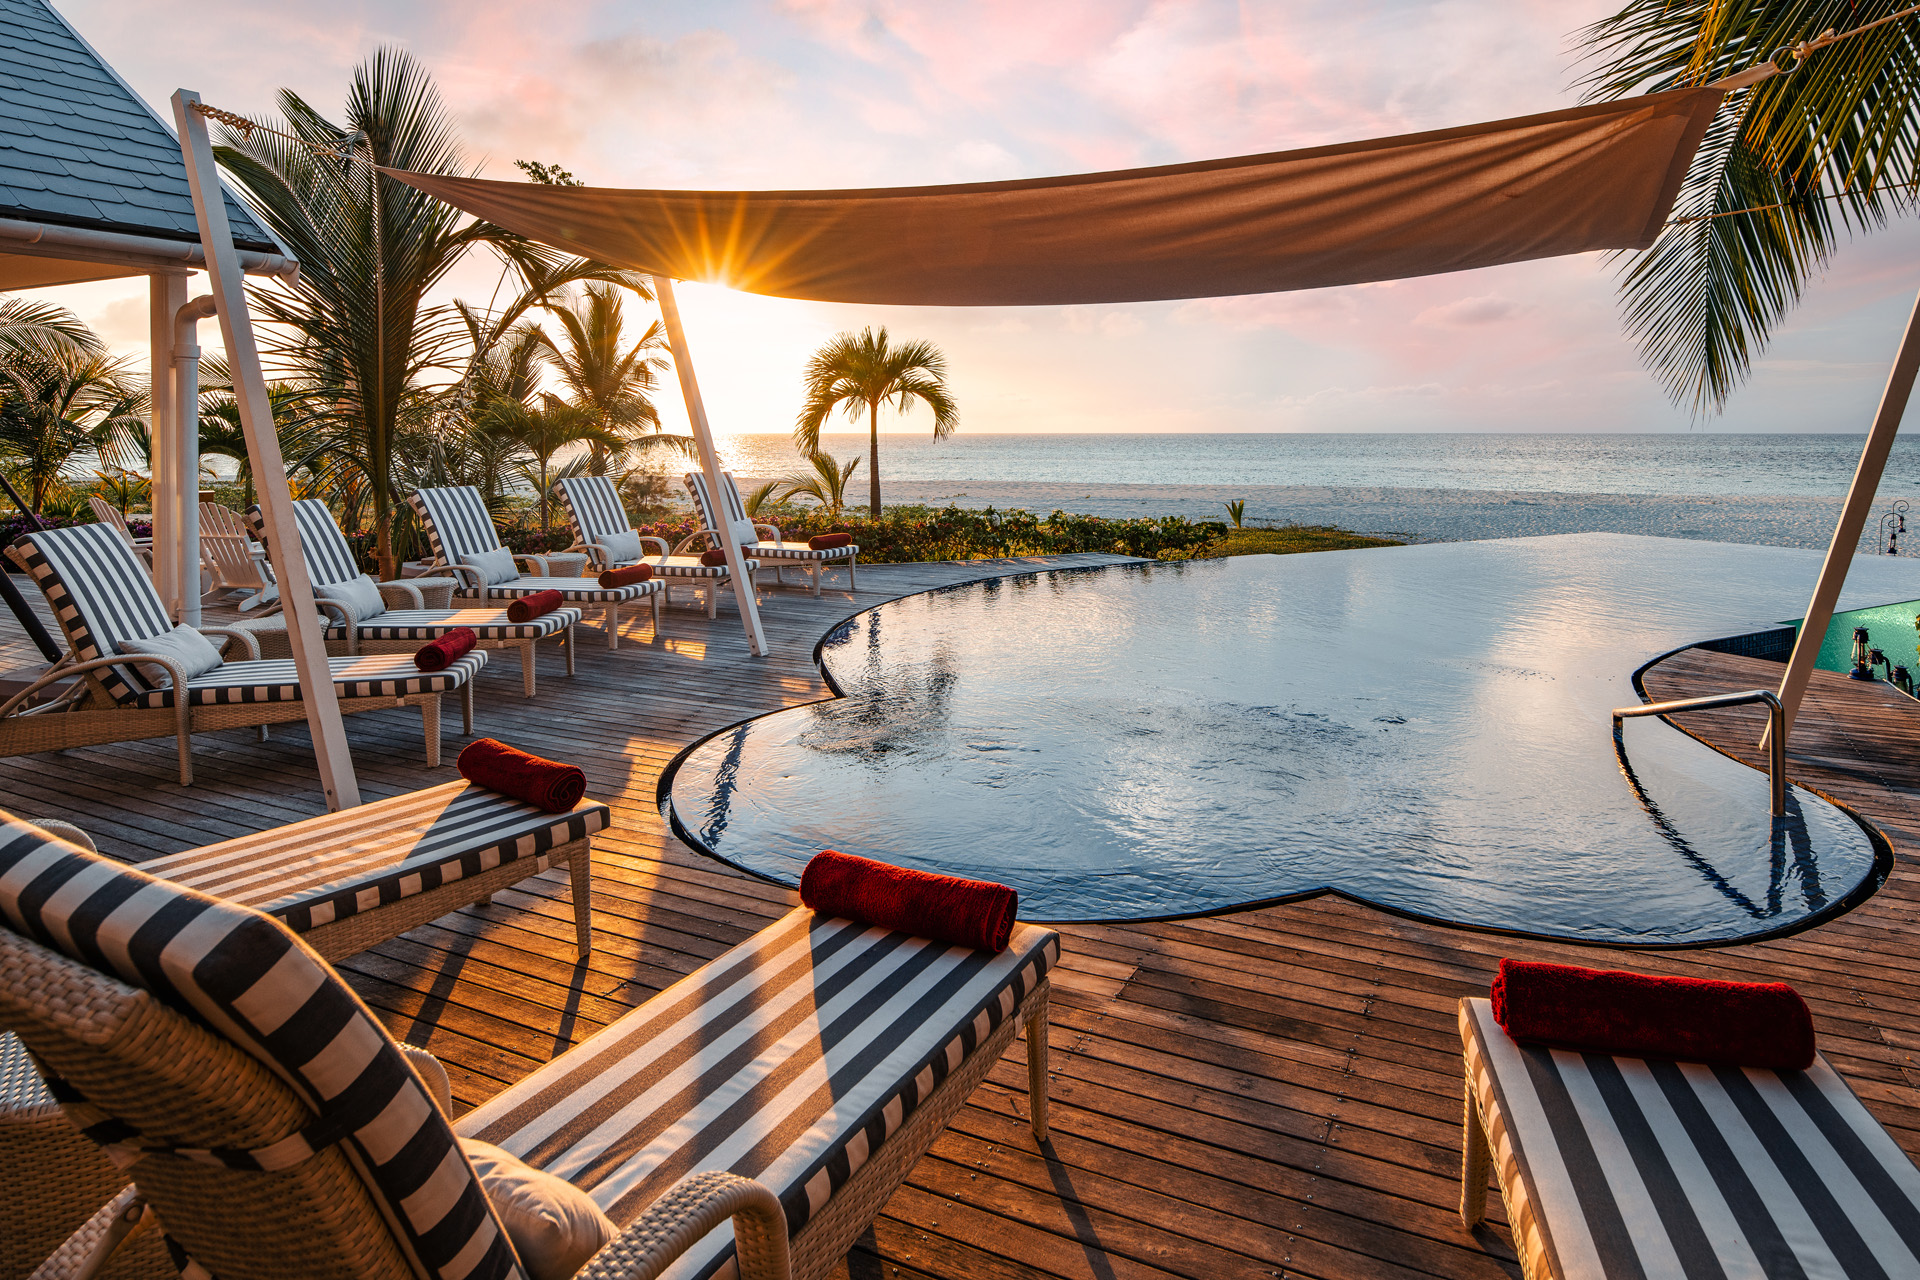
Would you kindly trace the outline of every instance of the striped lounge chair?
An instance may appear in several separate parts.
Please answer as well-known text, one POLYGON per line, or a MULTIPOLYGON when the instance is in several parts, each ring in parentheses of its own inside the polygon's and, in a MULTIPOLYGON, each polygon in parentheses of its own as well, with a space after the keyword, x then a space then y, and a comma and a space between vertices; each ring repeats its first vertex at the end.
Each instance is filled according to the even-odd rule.
MULTIPOLYGON (((731 523, 746 555, 774 564, 778 579, 788 567, 800 567, 811 575, 812 595, 820 595, 822 571, 831 564, 844 561, 849 571, 849 591, 854 587, 858 547, 853 545, 816 551, 803 542, 785 542, 778 527, 756 522, 748 516, 732 472, 722 472, 722 496, 725 507, 725 518, 731 523), (762 530, 771 536, 767 539, 760 538, 762 530)), ((695 535, 717 540, 721 513, 708 489, 705 476, 698 472, 685 474, 684 481, 705 527, 695 535)))
POLYGON ((1044 1140, 1047 973, 1059 954, 1057 934, 1017 925, 1008 951, 991 956, 796 909, 460 1119, 450 1123, 444 1071, 424 1052, 406 1053, 324 962, 272 917, 105 860, 18 823, 0 825, 0 1027, 14 1031, 33 1053, 66 1113, 87 1136, 133 1164, 134 1183, 75 1236, 85 1241, 150 1204, 185 1274, 516 1280, 529 1272, 461 1144, 488 1142, 587 1191, 620 1233, 577 1273, 582 1277, 814 1279, 829 1272, 1025 1025, 1034 1130, 1044 1140))
MULTIPOLYGON (((436 565, 461 578, 466 585, 464 594, 485 600, 508 600, 549 589, 560 591, 566 604, 602 607, 608 649, 617 648, 620 605, 659 594, 662 584, 652 581, 612 589, 602 588, 591 578, 548 576, 547 562, 540 556, 515 555, 516 564, 529 564, 535 572, 504 583, 486 584, 479 572, 463 562, 463 557, 503 550, 494 523, 477 489, 470 486, 423 488, 408 498, 428 536, 436 565)), ((651 601, 656 634, 659 622, 659 599, 651 601)))
MULTIPOLYGON (((38 682, 0 707, 0 755, 22 754, 169 735, 178 737, 180 782, 191 784, 191 733, 305 720, 307 711, 292 659, 260 661, 254 638, 241 629, 203 628, 203 633, 239 645, 248 660, 232 661, 185 682, 186 697, 179 697, 178 678, 163 687, 141 669, 154 658, 135 665, 117 647, 121 640, 161 636, 174 629, 144 565, 115 533, 96 524, 24 534, 6 551, 38 584, 63 630, 70 652, 38 682), (77 673, 84 678, 71 697, 35 708, 28 707, 39 686, 77 673)), ((401 654, 328 659, 343 713, 409 705, 421 711, 428 767, 440 763, 440 695, 459 692, 466 731, 472 728, 471 682, 486 663, 486 655, 475 651, 438 672, 423 672, 401 654)))
POLYGON ((1517 1044, 1495 1022, 1488 999, 1467 999, 1459 1004, 1467 1073, 1461 1216, 1472 1227, 1483 1215, 1490 1164, 1496 1172, 1526 1280, 1660 1280, 1701 1277, 1920 1277, 1920 1173, 1822 1056, 1805 1072, 1744 1069, 1611 1056, 1517 1044))
MULTIPOLYGON (((704 592, 707 617, 716 618, 719 587, 729 579, 728 567, 703 565, 698 555, 681 555, 663 539, 635 532, 613 481, 602 475, 563 478, 559 483, 561 498, 576 540, 571 550, 586 552, 596 570, 647 562, 664 585, 664 597, 670 605, 673 585, 684 583, 704 592), (631 534, 642 547, 638 557, 616 555, 603 540, 631 534), (646 543, 659 547, 659 556, 650 558, 643 553, 646 543)), ((748 559, 745 566, 750 576, 760 567, 758 560, 748 559)))
MULTIPOLYGON (((522 623, 512 622, 504 608, 427 609, 420 587, 404 580, 375 584, 387 609, 371 618, 360 619, 349 602, 328 599, 315 601, 327 618, 326 639, 330 649, 350 654, 407 652, 458 627, 473 629, 480 649, 513 647, 519 650, 524 697, 536 695, 536 644, 549 638, 564 646, 567 675, 575 675, 574 625, 582 618, 578 606, 566 606, 522 623)), ((315 589, 352 581, 363 576, 346 539, 324 500, 306 499, 293 503, 305 562, 315 589)), ((264 513, 256 504, 247 511, 247 522, 256 537, 270 545, 264 513)))

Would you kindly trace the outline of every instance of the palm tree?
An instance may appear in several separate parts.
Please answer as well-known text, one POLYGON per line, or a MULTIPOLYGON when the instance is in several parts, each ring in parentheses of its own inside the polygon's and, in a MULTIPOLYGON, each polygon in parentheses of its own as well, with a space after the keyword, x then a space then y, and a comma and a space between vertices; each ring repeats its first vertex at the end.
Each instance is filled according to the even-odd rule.
POLYGON ((783 482, 772 482, 767 487, 770 495, 774 484, 785 484, 776 501, 785 501, 802 496, 813 498, 831 517, 838 517, 844 507, 846 488, 861 459, 855 455, 842 464, 823 452, 816 452, 807 457, 814 474, 797 473, 787 476, 783 482))
POLYGON ((497 332, 569 280, 630 278, 599 264, 565 258, 484 222, 461 222, 462 214, 428 195, 375 173, 365 161, 418 172, 458 175, 470 172, 438 93, 429 75, 404 52, 384 48, 354 70, 343 124, 334 124, 289 89, 279 93, 283 137, 260 130, 225 130, 219 155, 264 221, 301 261, 297 284, 253 291, 252 300, 274 335, 266 349, 299 384, 332 389, 344 455, 364 471, 370 493, 381 572, 393 573, 392 512, 395 456, 411 410, 419 410, 428 371, 446 366, 463 332, 451 308, 426 304, 428 294, 474 245, 490 245, 520 276, 519 296, 494 319, 497 332))
POLYGON ((933 410, 935 438, 946 438, 958 424, 958 409, 946 386, 945 356, 929 342, 914 341, 890 347, 886 328, 841 333, 820 348, 810 360, 805 373, 806 397, 793 434, 797 445, 809 456, 818 453, 821 428, 836 406, 844 405, 848 416, 856 421, 865 407, 870 429, 870 515, 877 521, 882 513, 877 422, 880 405, 892 401, 903 415, 917 398, 933 410))
MULTIPOLYGON (((561 327, 558 340, 536 329, 546 348, 558 383, 599 432, 621 439, 637 451, 691 452, 691 439, 664 432, 650 393, 659 386, 659 374, 667 363, 656 354, 666 346, 662 324, 654 321, 631 346, 626 343, 622 292, 606 284, 588 284, 581 299, 549 305, 548 310, 561 327)), ((591 450, 594 472, 603 473, 608 450, 595 444, 591 450)), ((651 301, 651 293, 635 287, 640 296, 651 301)))
POLYGON ((123 360, 100 354, 81 354, 70 350, 53 355, 15 355, 6 360, 4 380, 0 380, 0 457, 26 485, 33 513, 41 514, 47 501, 64 487, 67 470, 84 456, 110 454, 146 408, 146 390, 126 374, 123 360))
POLYGON ((616 454, 624 444, 622 438, 598 426, 586 410, 544 393, 531 405, 503 397, 494 401, 476 418, 476 427, 512 445, 519 454, 515 471, 532 486, 539 501, 542 537, 550 532, 553 489, 559 479, 577 472, 578 468, 555 468, 555 456, 577 445, 616 454))
MULTIPOLYGON (((1700 413, 1719 412, 1766 345, 1773 326, 1798 302, 1805 280, 1826 266, 1841 230, 1872 230, 1915 206, 1920 129, 1914 90, 1920 79, 1920 23, 1907 17, 1805 55, 1804 66, 1730 95, 1694 158, 1670 223, 1650 249, 1627 262, 1620 283, 1626 325, 1646 361, 1674 399, 1700 413)), ((1585 80, 1593 100, 1705 83, 1742 70, 1828 30, 1848 31, 1907 7, 1911 0, 1762 0, 1738 5, 1716 0, 1629 0, 1623 9, 1582 33, 1595 64, 1585 80)))
POLYGON ((10 359, 23 356, 56 357, 65 354, 92 355, 102 354, 105 348, 96 335, 66 308, 22 298, 0 296, 0 368, 10 359))

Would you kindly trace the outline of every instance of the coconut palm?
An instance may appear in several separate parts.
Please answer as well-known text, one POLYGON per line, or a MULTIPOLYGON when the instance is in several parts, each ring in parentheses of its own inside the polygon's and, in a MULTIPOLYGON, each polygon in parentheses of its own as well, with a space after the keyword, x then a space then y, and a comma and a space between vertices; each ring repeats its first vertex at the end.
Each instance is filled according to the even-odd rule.
POLYGON ((870 431, 869 491, 871 517, 879 520, 882 510, 877 416, 882 405, 891 402, 904 415, 918 399, 932 409, 934 437, 945 438, 958 426, 958 409, 946 386, 945 356, 931 343, 918 340, 890 346, 886 328, 867 328, 860 333, 842 332, 820 348, 810 360, 805 373, 805 398, 793 436, 804 455, 820 453, 819 437, 822 426, 836 407, 844 406, 847 416, 857 421, 864 407, 870 431))
POLYGON ((0 371, 8 359, 32 356, 50 358, 62 355, 100 355, 106 350, 95 334, 68 309, 55 305, 18 297, 0 297, 0 371))
POLYGON ((846 488, 861 459, 855 455, 842 464, 823 452, 815 452, 807 457, 813 474, 798 473, 785 477, 777 501, 787 501, 802 496, 811 498, 831 516, 838 517, 844 507, 846 488))
MULTIPOLYGON (((664 432, 652 397, 666 362, 657 353, 665 348, 664 330, 657 321, 649 325, 637 341, 627 344, 622 291, 606 284, 588 284, 581 298, 550 303, 548 311, 560 327, 557 337, 535 329, 546 348, 557 383, 600 433, 619 438, 640 454, 663 451, 691 453, 692 441, 687 437, 664 432)), ((608 449, 596 444, 590 450, 595 473, 604 471, 608 449)), ((650 300, 652 294, 637 288, 633 291, 650 300)))
POLYGON ((577 279, 631 279, 605 266, 562 257, 489 224, 472 221, 430 196, 373 172, 365 161, 418 172, 464 176, 470 172, 436 88, 424 70, 403 52, 384 48, 354 70, 343 124, 333 123, 289 89, 278 94, 282 119, 271 124, 291 136, 226 129, 219 155, 261 217, 302 263, 295 285, 254 290, 250 301, 271 325, 266 350, 298 384, 333 389, 343 455, 362 468, 369 486, 381 573, 393 573, 392 515, 395 456, 411 413, 420 426, 426 374, 449 364, 464 332, 451 308, 427 304, 427 295, 472 247, 485 244, 501 254, 519 277, 518 295, 492 321, 501 330, 560 286, 577 279))
POLYGON ((477 415, 476 428, 511 444, 520 453, 515 470, 534 490, 539 503, 542 537, 550 532, 553 489, 559 479, 577 472, 578 468, 555 467, 557 456, 579 445, 608 454, 619 452, 624 439, 598 425, 587 410, 544 393, 531 405, 500 397, 477 415))
MULTIPOLYGON (((1915 91, 1920 82, 1920 20, 1909 16, 1809 54, 1792 72, 1731 93, 1694 158, 1670 223, 1650 249, 1626 262, 1620 283, 1626 324, 1643 357, 1677 402, 1690 404, 1695 413, 1719 412, 1767 343, 1773 326, 1798 302, 1805 280, 1825 266, 1842 231, 1871 230, 1914 207, 1920 139, 1915 91)), ((1594 64, 1585 81, 1594 100, 1703 83, 1740 71, 1827 30, 1846 31, 1908 7, 1911 0, 1758 0, 1740 5, 1713 0, 1630 0, 1623 9, 1582 33, 1594 64)))
POLYGON ((86 458, 114 454, 118 442, 138 421, 147 404, 146 389, 127 374, 124 360, 100 354, 82 354, 69 350, 52 355, 18 354, 5 361, 5 380, 0 385, 0 457, 17 481, 24 481, 30 505, 36 516, 63 487, 69 469, 86 458))

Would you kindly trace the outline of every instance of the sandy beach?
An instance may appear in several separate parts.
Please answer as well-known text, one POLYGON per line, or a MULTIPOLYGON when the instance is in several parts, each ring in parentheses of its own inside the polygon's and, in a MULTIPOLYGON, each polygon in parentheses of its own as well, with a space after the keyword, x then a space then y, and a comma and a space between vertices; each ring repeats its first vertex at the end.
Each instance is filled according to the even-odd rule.
MULTIPOLYGON (((902 481, 885 484, 887 502, 1013 508, 1045 513, 1055 509, 1114 517, 1181 515, 1196 519, 1225 519, 1225 502, 1244 497, 1248 522, 1335 525, 1355 531, 1425 542, 1533 536, 1585 531, 1602 531, 1820 549, 1827 547, 1840 505, 1838 497, 1778 496, 1678 496, 1362 487, 1092 484, 995 481, 963 484, 902 481)), ((1875 551, 1881 501, 1860 545, 1863 552, 1875 551)), ((864 498, 864 485, 855 483, 851 497, 864 498)), ((1920 525, 1916 525, 1914 549, 1920 550, 1920 525)))

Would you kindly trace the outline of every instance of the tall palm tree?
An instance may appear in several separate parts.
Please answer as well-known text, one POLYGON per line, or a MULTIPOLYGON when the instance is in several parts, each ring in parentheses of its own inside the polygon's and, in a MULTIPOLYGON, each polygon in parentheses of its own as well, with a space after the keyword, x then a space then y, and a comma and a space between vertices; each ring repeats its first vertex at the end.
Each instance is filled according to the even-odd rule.
MULTIPOLYGON (((1920 135, 1920 18, 1909 16, 1811 53, 1792 72, 1730 94, 1695 157, 1668 227, 1649 250, 1628 261, 1620 279, 1625 322, 1646 361, 1677 403, 1689 403, 1696 415, 1719 412, 1765 346, 1774 325, 1798 302, 1805 281, 1825 266, 1842 231, 1871 230, 1915 207, 1920 135)), ((1585 80, 1593 100, 1700 84, 1743 70, 1830 29, 1844 32, 1909 7, 1910 0, 1628 0, 1625 7, 1582 33, 1594 64, 1585 80)))
POLYGON ((472 247, 485 244, 500 253, 520 276, 520 293, 494 321, 498 329, 539 303, 549 290, 576 279, 628 279, 607 267, 558 255, 484 222, 464 222, 460 212, 417 190, 374 173, 366 161, 411 171, 455 175, 471 173, 431 77, 404 52, 383 48, 354 70, 343 123, 335 124, 289 89, 279 93, 282 137, 262 131, 225 130, 219 155, 261 217, 302 263, 297 284, 253 291, 252 302, 272 325, 268 352, 297 383, 333 389, 346 455, 364 470, 370 492, 381 571, 393 572, 392 514, 395 453, 430 370, 446 367, 464 332, 450 308, 427 304, 427 295, 472 247))
POLYGON ((556 456, 578 445, 615 454, 623 447, 623 438, 597 425, 587 410, 550 395, 541 395, 533 405, 502 398, 491 403, 475 424, 513 445, 519 451, 517 473, 532 486, 539 502, 542 537, 550 533, 553 490, 559 479, 577 472, 577 467, 556 467, 556 456))
POLYGON ((805 371, 805 399, 793 435, 804 455, 818 454, 820 429, 836 407, 844 405, 848 417, 857 421, 864 406, 870 429, 869 489, 871 518, 880 519, 882 511, 877 423, 880 405, 890 402, 904 415, 917 398, 933 410, 935 438, 945 438, 958 426, 958 408, 947 389, 945 356, 930 343, 921 340, 890 346, 886 328, 841 333, 817 350, 805 371))
MULTIPOLYGON (((569 399, 600 433, 621 439, 637 452, 691 452, 690 438, 664 432, 651 394, 659 385, 659 375, 667 362, 657 354, 666 346, 662 324, 654 321, 631 346, 627 343, 622 292, 607 284, 588 284, 582 298, 549 305, 548 310, 560 327, 558 338, 536 329, 547 350, 555 377, 569 399)), ((597 444, 590 450, 595 473, 604 471, 608 448, 597 444)), ((640 296, 651 301, 651 293, 635 288, 640 296)))
POLYGON ((18 297, 0 297, 0 368, 8 359, 26 356, 55 357, 65 354, 95 355, 106 350, 97 336, 68 309, 55 305, 18 297))

